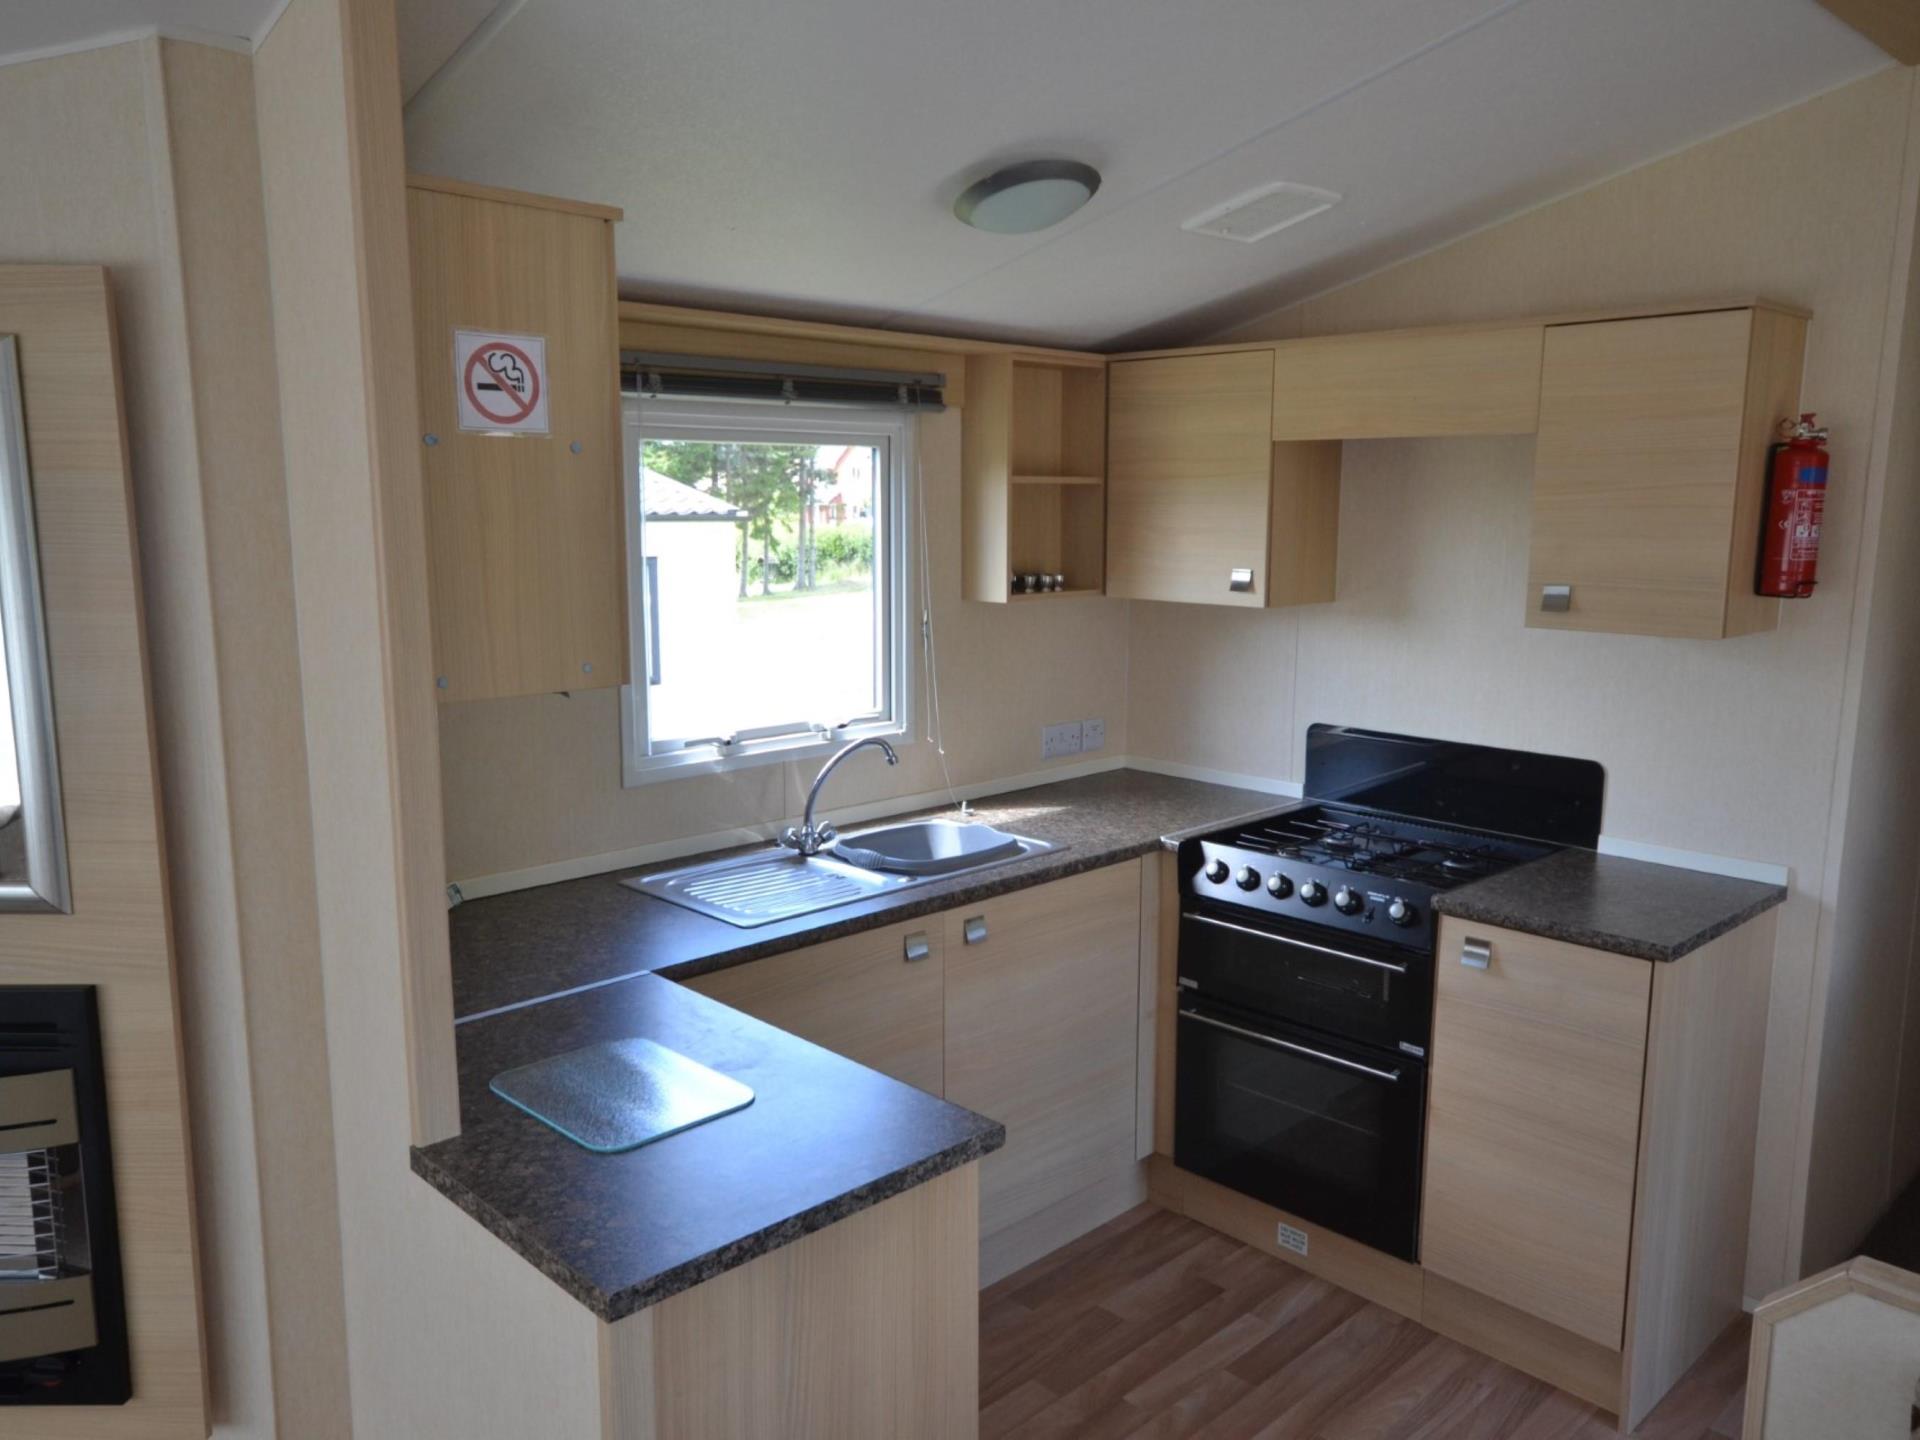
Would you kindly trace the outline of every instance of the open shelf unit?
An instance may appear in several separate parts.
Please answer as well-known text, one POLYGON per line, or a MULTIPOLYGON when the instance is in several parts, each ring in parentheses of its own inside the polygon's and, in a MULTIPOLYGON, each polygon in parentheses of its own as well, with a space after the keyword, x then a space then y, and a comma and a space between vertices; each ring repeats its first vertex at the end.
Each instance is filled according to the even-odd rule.
POLYGON ((968 357, 963 421, 963 594, 966 599, 1000 603, 1101 593, 1105 577, 1106 374, 1103 358, 1089 355, 1084 361, 991 353, 968 357), (1014 573, 1062 574, 1066 585, 1062 591, 1013 596, 1009 581, 1014 573))

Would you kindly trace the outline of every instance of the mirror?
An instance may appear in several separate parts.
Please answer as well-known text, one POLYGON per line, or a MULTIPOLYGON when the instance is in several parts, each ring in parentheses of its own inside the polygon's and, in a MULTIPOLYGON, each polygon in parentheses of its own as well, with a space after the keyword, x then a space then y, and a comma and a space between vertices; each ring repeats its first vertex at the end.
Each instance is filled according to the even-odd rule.
POLYGON ((71 909, 53 717, 52 692, 43 610, 17 342, 13 336, 0 336, 0 911, 67 911, 71 909))

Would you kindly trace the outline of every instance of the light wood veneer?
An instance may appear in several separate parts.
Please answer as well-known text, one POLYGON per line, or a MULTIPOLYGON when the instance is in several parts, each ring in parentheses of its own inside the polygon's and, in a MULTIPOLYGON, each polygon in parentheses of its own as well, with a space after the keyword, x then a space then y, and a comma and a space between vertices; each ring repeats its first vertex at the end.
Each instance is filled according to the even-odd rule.
POLYGON ((1005 1123, 1006 1147, 982 1161, 981 1208, 984 1239, 1134 1165, 1138 947, 1141 863, 1130 861, 946 912, 946 1099, 1005 1123), (965 933, 970 920, 984 920, 986 937, 969 945, 965 933))
POLYGON ((106 270, 90 266, 0 266, 0 333, 17 337, 55 714, 72 902, 71 914, 0 914, 0 985, 88 985, 97 986, 134 1396, 126 1406, 0 1409, 0 1430, 56 1440, 194 1440, 208 1434, 209 1411, 177 987, 154 756, 143 617, 123 416, 116 326, 106 270))
POLYGON ((1010 574, 1064 575, 1067 593, 1099 593, 1105 577, 1106 376, 1102 366, 1049 363, 996 351, 968 357, 962 423, 962 518, 963 598, 979 601, 1044 599, 1057 592, 1011 595, 1010 574))
POLYGON ((1116 363, 1109 368, 1108 593, 1117 597, 1254 607, 1332 600, 1338 505, 1339 444, 1276 445, 1272 442, 1275 360, 1270 348, 1222 354, 1198 354, 1116 363), (1235 569, 1251 570, 1252 587, 1237 592, 1229 587, 1235 569))
POLYGON ((1534 324, 1502 329, 1411 331, 1319 337, 1279 342, 1274 347, 1274 398, 1272 436, 1275 441, 1533 433, 1538 424, 1542 327, 1534 324))
POLYGON ((1716 639, 1774 628, 1780 602, 1753 594, 1769 444, 1775 425, 1796 408, 1806 321, 1777 309, 1759 307, 1547 328, 1543 360, 1526 611, 1528 626, 1716 639), (1553 613, 1539 608, 1542 585, 1571 585, 1571 608, 1553 613))
POLYGON ((611 1325, 599 1326, 603 1440, 676 1440, 680 1437, 737 1437, 750 1440, 968 1440, 978 1433, 978 1167, 970 1163, 611 1325))
POLYGON ((1430 1271, 1612 1350, 1622 1342, 1652 964, 1512 932, 1466 925, 1448 918, 1441 921, 1429 1083, 1428 1142, 1421 1242, 1422 1263, 1430 1271), (1492 937, 1495 957, 1486 970, 1469 969, 1457 959, 1465 934, 1492 937))
POLYGON ((618 212, 418 178, 408 188, 420 426, 438 442, 424 448, 435 669, 446 701, 618 686, 626 679, 625 543, 612 228, 618 212), (540 335, 546 340, 550 434, 503 437, 459 430, 456 410, 452 336, 457 328, 540 335))
POLYGON ((939 1096, 944 1090, 945 933, 939 915, 922 920, 863 933, 687 980, 687 987, 920 1089, 939 1096), (916 936, 928 947, 924 959, 907 960, 908 941, 916 936))

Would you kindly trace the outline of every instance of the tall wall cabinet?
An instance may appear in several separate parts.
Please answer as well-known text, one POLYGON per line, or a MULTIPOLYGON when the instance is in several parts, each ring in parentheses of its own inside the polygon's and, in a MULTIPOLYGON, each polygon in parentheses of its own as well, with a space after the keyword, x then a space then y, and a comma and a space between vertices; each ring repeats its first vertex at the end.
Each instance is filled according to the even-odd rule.
POLYGON ((410 178, 408 197, 436 677, 443 700, 464 700, 614 686, 625 680, 624 535, 613 231, 619 210, 423 177, 410 178), (454 334, 461 330, 541 337, 545 343, 548 433, 507 435, 460 428, 454 334))

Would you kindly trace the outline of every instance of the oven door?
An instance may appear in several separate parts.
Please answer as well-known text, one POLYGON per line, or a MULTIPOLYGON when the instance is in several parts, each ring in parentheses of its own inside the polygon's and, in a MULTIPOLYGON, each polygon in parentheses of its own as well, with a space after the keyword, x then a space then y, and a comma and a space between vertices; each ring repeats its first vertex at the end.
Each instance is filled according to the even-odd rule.
POLYGON ((1403 1055, 1330 1040, 1326 1036, 1183 995, 1178 1020, 1174 1160, 1179 1167, 1405 1260, 1416 1261, 1426 1072, 1424 1063, 1403 1055))
POLYGON ((1209 1000, 1341 1035, 1351 1040, 1424 1058, 1431 1022, 1431 953, 1332 930, 1297 927, 1237 914, 1224 916, 1190 903, 1181 916, 1178 969, 1182 989, 1209 1000))

